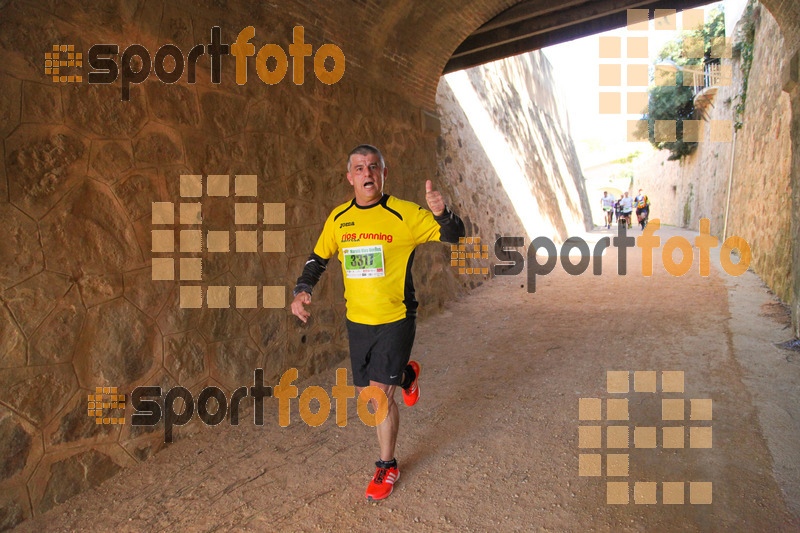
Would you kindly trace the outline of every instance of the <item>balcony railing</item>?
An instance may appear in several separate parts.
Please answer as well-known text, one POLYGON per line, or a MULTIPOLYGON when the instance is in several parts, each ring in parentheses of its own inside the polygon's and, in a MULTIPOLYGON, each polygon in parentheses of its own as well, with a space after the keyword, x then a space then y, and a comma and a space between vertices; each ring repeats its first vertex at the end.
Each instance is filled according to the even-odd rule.
POLYGON ((724 77, 721 72, 721 66, 717 63, 710 64, 705 64, 702 72, 688 69, 684 69, 685 73, 692 73, 692 84, 695 97, 697 95, 707 88, 712 87, 716 87, 722 85, 722 79, 728 79, 724 77))

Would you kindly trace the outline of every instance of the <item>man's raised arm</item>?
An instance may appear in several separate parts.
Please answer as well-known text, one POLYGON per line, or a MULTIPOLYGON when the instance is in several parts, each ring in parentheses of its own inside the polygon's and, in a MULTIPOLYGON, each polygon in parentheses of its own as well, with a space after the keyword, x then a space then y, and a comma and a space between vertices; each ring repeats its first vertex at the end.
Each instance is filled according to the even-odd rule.
POLYGON ((460 238, 466 235, 465 227, 463 221, 455 214, 447 208, 440 192, 433 190, 432 184, 431 180, 426 180, 426 199, 429 209, 433 214, 436 221, 440 226, 440 241, 450 243, 458 243, 460 238))

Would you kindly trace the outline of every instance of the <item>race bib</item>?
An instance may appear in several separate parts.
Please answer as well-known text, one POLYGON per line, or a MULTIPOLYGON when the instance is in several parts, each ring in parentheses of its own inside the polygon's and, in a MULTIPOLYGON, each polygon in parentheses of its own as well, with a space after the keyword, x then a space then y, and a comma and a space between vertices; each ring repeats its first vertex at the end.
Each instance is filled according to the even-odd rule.
POLYGON ((370 246, 355 247, 343 249, 344 259, 344 266, 347 278, 362 278, 381 277, 385 276, 383 250, 383 245, 372 245, 370 246))

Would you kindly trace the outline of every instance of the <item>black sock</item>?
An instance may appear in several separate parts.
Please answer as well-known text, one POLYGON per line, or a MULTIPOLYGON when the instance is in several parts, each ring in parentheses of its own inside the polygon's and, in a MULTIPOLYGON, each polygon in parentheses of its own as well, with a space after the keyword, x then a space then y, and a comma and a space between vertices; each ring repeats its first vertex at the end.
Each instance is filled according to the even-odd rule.
POLYGON ((397 467, 397 463, 396 458, 394 458, 390 461, 384 461, 380 460, 376 462, 376 466, 380 468, 384 468, 388 469, 391 468, 395 468, 397 467))
POLYGON ((416 378, 416 374, 413 368, 409 365, 407 365, 404 371, 404 375, 403 379, 401 383, 401 388, 408 389, 412 384, 416 378))

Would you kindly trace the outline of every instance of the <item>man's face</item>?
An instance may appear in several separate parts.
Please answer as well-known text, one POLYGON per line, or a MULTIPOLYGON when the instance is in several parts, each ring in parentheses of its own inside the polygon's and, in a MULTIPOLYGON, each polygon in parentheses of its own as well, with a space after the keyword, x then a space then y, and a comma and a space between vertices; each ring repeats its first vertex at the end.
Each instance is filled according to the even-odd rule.
POLYGON ((383 186, 387 173, 387 169, 381 167, 380 157, 376 154, 371 154, 365 155, 355 154, 350 157, 350 169, 347 175, 349 183, 354 186, 355 194, 358 203, 364 205, 368 202, 373 203, 381 198, 383 186))
POLYGON ((604 191, 604 197, 607 197, 608 194, 607 191, 604 191))

